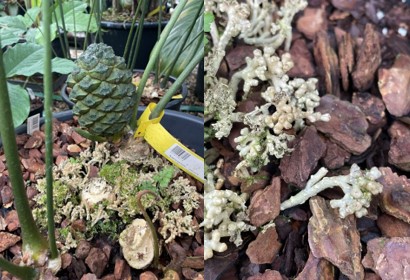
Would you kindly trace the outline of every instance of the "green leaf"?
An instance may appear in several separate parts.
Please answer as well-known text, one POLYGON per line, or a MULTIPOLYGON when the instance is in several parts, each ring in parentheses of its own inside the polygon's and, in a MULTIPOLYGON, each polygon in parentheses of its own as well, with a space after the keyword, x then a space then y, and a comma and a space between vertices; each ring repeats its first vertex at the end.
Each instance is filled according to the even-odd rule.
POLYGON ((154 180, 158 183, 160 188, 162 189, 168 187, 170 183, 174 176, 175 168, 172 166, 167 166, 161 170, 156 174, 153 177, 154 180))
MULTIPOLYGON (((39 28, 29 28, 26 33, 25 36, 26 41, 29 42, 42 45, 43 47, 45 44, 43 26, 39 28)), ((52 42, 56 37, 57 36, 56 32, 51 32, 50 37, 50 42, 46 42, 48 43, 52 42)), ((50 26, 50 30, 56 30, 57 28, 56 24, 51 24, 50 26)))
POLYGON ((25 31, 23 30, 11 28, 7 29, 0 29, 0 36, 2 47, 8 46, 14 44, 18 42, 23 35, 25 31))
POLYGON ((210 27, 212 22, 214 22, 215 18, 213 14, 209 12, 206 12, 204 15, 204 32, 210 32, 210 27))
POLYGON ((73 68, 77 65, 74 62, 68 59, 60 58, 61 57, 57 57, 52 59, 52 71, 56 73, 64 74, 68 74, 72 72, 73 68))
POLYGON ((24 30, 28 29, 27 28, 24 19, 21 15, 16 15, 18 16, 10 16, 0 17, 0 25, 1 29, 14 28, 24 30))
POLYGON ((27 29, 26 27, 22 16, 18 15, 19 16, 12 17, 10 16, 0 17, 0 36, 1 42, 3 47, 16 43, 22 38, 24 33, 27 29))
MULTIPOLYGON (((21 75, 29 77, 37 73, 43 74, 44 68, 44 49, 41 45, 30 43, 22 43, 14 46, 6 51, 3 58, 5 67, 6 77, 12 77, 17 75, 21 75)), ((71 72, 75 65, 71 60, 64 59, 60 58, 54 58, 52 61, 53 72, 62 74, 66 74, 71 72)))
POLYGON ((170 75, 177 77, 185 68, 197 52, 202 51, 203 53, 203 28, 204 24, 203 9, 203 0, 189 0, 168 37, 164 46, 161 51, 160 62, 160 70, 163 71, 171 66, 179 49, 183 43, 183 36, 190 31, 189 29, 194 22, 196 24, 191 31, 187 41, 188 46, 184 46, 184 50, 178 59, 170 75), (200 14, 197 13, 200 8, 200 14))
POLYGON ((10 99, 12 114, 14 127, 16 127, 22 124, 27 118, 29 114, 30 108, 30 101, 28 92, 23 88, 19 85, 15 85, 10 83, 7 83, 10 99))
MULTIPOLYGON (((86 9, 88 4, 81 1, 67 1, 62 4, 63 12, 63 17, 65 25, 67 31, 72 32, 87 32, 87 28, 89 32, 95 32, 98 30, 97 25, 95 18, 91 15, 86 13, 86 9), (91 18, 90 27, 89 25, 90 17, 91 18)), ((56 15, 58 24, 62 28, 62 18, 60 12, 59 6, 56 6, 54 11, 56 15)), ((53 17, 53 23, 56 23, 54 15, 53 17)))
POLYGON ((41 9, 40 7, 35 7, 28 9, 26 13, 25 14, 23 19, 27 28, 31 27, 35 22, 38 16, 40 15, 41 9))

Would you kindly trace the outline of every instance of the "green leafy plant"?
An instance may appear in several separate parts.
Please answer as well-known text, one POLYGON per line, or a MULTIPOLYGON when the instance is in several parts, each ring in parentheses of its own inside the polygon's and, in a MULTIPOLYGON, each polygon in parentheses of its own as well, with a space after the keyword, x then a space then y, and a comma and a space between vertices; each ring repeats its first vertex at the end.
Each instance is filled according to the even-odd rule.
MULTIPOLYGON (((20 43, 8 48, 3 57, 5 74, 7 79, 12 79, 13 77, 20 76, 26 77, 26 81, 30 77, 36 74, 44 74, 44 66, 45 60, 44 47, 40 45, 32 43, 20 43)), ((7 84, 10 94, 14 126, 16 127, 23 123, 27 119, 30 109, 30 102, 29 95, 26 89, 19 85, 14 85, 8 82, 7 84)), ((75 64, 70 60, 56 57, 52 59, 53 72, 61 74, 67 74, 71 72, 75 64)))
POLYGON ((43 14, 39 6, 37 6, 27 9, 25 15, 8 16, 0 17, 0 35, 3 47, 15 44, 23 40, 29 42, 44 45, 52 41, 59 36, 59 30, 64 26, 65 32, 97 32, 97 23, 94 17, 87 13, 87 3, 80 1, 68 1, 62 2, 58 1, 50 9, 54 16, 50 27, 52 31, 50 38, 45 41, 44 34, 44 29, 43 14))

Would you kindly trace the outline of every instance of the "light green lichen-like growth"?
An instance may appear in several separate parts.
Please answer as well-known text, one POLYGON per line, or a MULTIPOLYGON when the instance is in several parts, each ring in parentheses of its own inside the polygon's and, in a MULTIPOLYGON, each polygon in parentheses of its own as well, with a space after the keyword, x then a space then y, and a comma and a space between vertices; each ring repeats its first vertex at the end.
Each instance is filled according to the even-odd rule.
POLYGON ((241 135, 234 141, 240 144, 237 147, 243 159, 237 168, 247 167, 256 172, 269 162, 269 157, 282 158, 286 153, 291 151, 286 144, 295 137, 285 132, 292 128, 296 132, 304 128, 306 118, 311 122, 320 121, 328 121, 330 117, 328 114, 321 114, 313 110, 319 105, 320 99, 319 94, 316 88, 317 79, 311 78, 306 81, 298 78, 291 80, 286 74, 293 66, 290 55, 285 52, 280 59, 275 53, 275 49, 266 46, 263 51, 255 50, 253 59, 247 57, 247 66, 242 70, 235 73, 230 82, 230 88, 236 90, 240 81, 244 80, 244 91, 246 95, 254 87, 263 82, 268 82, 269 86, 261 94, 266 103, 243 116, 243 123, 248 126, 242 130, 241 135), (272 108, 276 109, 273 113, 269 112, 272 108))
POLYGON ((255 228, 247 223, 249 221, 246 203, 248 196, 246 193, 240 195, 230 190, 219 190, 215 189, 215 180, 212 173, 208 173, 206 182, 205 183, 205 194, 204 198, 205 202, 205 212, 204 221, 199 225, 204 228, 204 258, 207 259, 212 258, 214 251, 219 252, 227 251, 227 244, 220 241, 220 239, 224 237, 229 237, 229 241, 234 243, 236 246, 240 246, 243 241, 241 235, 242 232, 254 229, 255 228))
POLYGON ((205 59, 205 83, 207 87, 205 95, 205 121, 212 120, 211 126, 215 131, 215 137, 219 139, 229 136, 234 122, 243 122, 246 126, 235 141, 243 159, 237 169, 244 168, 249 168, 252 172, 256 172, 269 162, 271 156, 280 158, 290 151, 286 144, 295 137, 285 132, 292 129, 296 132, 303 128, 306 119, 312 122, 329 120, 329 115, 322 115, 314 110, 319 104, 320 99, 316 86, 317 80, 312 78, 306 81, 302 79, 290 79, 286 73, 294 66, 290 54, 285 52, 280 58, 276 53, 276 49, 284 44, 284 51, 289 51, 292 32, 291 22, 296 13, 304 9, 307 5, 306 0, 286 0, 280 8, 273 1, 263 0, 248 0, 244 3, 239 3, 234 0, 228 1, 210 0, 206 5, 208 11, 214 13, 216 17, 222 18, 226 21, 214 21, 211 25, 211 35, 213 47, 205 59), (248 44, 255 45, 264 49, 255 49, 253 57, 246 57, 246 67, 233 75, 229 81, 215 76, 230 40, 236 37, 242 39, 248 44), (237 93, 243 80, 243 93, 242 100, 246 100, 253 87, 263 85, 267 88, 261 92, 261 96, 267 103, 248 113, 235 112, 238 101, 237 93), (224 32, 218 33, 217 22, 225 22, 220 28, 224 32))
MULTIPOLYGON (((60 230, 60 241, 63 245, 63 251, 75 247, 79 240, 92 238, 98 234, 102 234, 116 240, 120 232, 137 217, 141 215, 137 202, 137 193, 142 190, 150 190, 160 195, 161 199, 157 200, 150 196, 144 196, 142 204, 159 217, 165 217, 159 221, 164 229, 164 237, 169 242, 182 234, 193 234, 195 227, 189 224, 193 210, 199 207, 199 201, 203 198, 197 191, 195 186, 191 186, 189 180, 182 178, 178 169, 172 166, 164 159, 145 149, 146 142, 140 142, 134 150, 138 150, 145 155, 144 160, 136 160, 129 156, 125 156, 123 149, 128 149, 130 146, 122 147, 115 157, 111 152, 111 143, 97 143, 94 150, 88 149, 81 153, 76 160, 70 159, 53 168, 54 184, 55 222, 60 224, 64 222, 65 227, 60 230), (75 230, 72 224, 79 220, 85 222, 86 227, 85 232, 75 230), (171 209, 171 203, 181 202, 184 211, 171 209), (171 230, 169 228, 177 221, 184 221, 184 225, 171 230), (91 175, 92 166, 99 169, 99 173, 91 175)), ((34 210, 35 217, 40 226, 46 229, 45 209, 45 179, 38 181, 37 187, 40 193, 34 198, 37 204, 34 210)))
POLYGON ((180 209, 176 209, 178 210, 166 213, 160 217, 160 221, 162 225, 159 231, 161 235, 165 238, 165 243, 168 243, 174 240, 177 236, 181 236, 183 234, 191 235, 191 236, 195 234, 197 227, 193 223, 193 216, 184 214, 180 209))
POLYGON ((367 209, 370 205, 372 196, 382 192, 382 185, 376 181, 381 175, 381 172, 375 167, 372 168, 363 172, 357 164, 352 164, 349 175, 342 175, 331 177, 325 177, 328 171, 326 168, 322 167, 316 174, 312 175, 304 189, 281 204, 281 211, 297 205, 302 204, 310 198, 316 195, 327 188, 340 187, 344 193, 343 198, 330 200, 330 204, 332 208, 338 208, 340 217, 343 218, 351 214, 355 214, 359 218, 367 214, 367 209))
MULTIPOLYGON (((281 158, 292 150, 288 148, 288 142, 292 140, 297 132, 304 127, 306 121, 327 121, 329 116, 314 112, 320 100, 316 85, 317 79, 290 79, 287 73, 293 66, 289 51, 292 35, 291 23, 295 14, 307 7, 307 0, 284 0, 280 8, 276 1, 262 0, 248 0, 244 1, 230 0, 205 0, 205 11, 214 15, 215 19, 210 25, 211 49, 205 58, 205 108, 206 106, 205 119, 213 131, 206 136, 214 136, 219 139, 229 136, 234 122, 242 123, 246 126, 240 131, 241 135, 235 139, 236 147, 242 160, 236 167, 235 177, 245 180, 271 161, 271 157, 281 158), (229 80, 217 76, 217 72, 231 42, 236 38, 256 47, 252 58, 246 57, 246 66, 232 75, 229 80), (265 103, 246 113, 238 112, 238 103, 246 100, 256 86, 262 89, 261 96, 265 103), (279 57, 276 50, 283 45, 285 53, 279 57), (243 95, 238 93, 243 82, 243 95)), ((227 250, 227 245, 219 240, 224 237, 229 237, 231 242, 239 246, 242 242, 241 233, 254 228, 247 223, 248 219, 246 203, 248 196, 224 189, 224 180, 219 172, 220 166, 211 168, 206 172, 207 181, 205 185, 205 219, 201 225, 204 229, 205 247, 205 259, 211 258, 214 251, 221 252, 227 250)))
POLYGON ((236 102, 234 98, 234 93, 228 85, 227 80, 223 79, 218 79, 214 77, 208 77, 207 82, 208 84, 208 88, 205 94, 204 100, 205 106, 205 122, 211 119, 217 120, 212 124, 212 127, 215 132, 215 136, 219 139, 223 137, 227 137, 231 131, 233 123, 242 121, 243 117, 243 113, 235 113, 234 111, 236 108, 236 102))
POLYGON ((205 58, 205 69, 206 73, 205 78, 206 91, 205 96, 205 120, 214 119, 213 129, 216 131, 216 138, 220 138, 228 136, 234 122, 241 122, 243 117, 242 113, 234 113, 237 104, 236 100, 237 86, 233 87, 224 79, 216 78, 216 74, 225 55, 226 49, 233 38, 238 37, 244 40, 246 43, 261 46, 268 44, 276 49, 286 41, 284 49, 289 50, 289 46, 291 38, 291 27, 290 23, 293 17, 296 13, 304 8, 308 3, 304 0, 287 0, 283 7, 279 8, 274 2, 265 0, 249 0, 244 3, 240 3, 235 0, 226 1, 224 0, 205 0, 205 9, 207 13, 212 15, 216 18, 223 18, 225 19, 217 22, 223 25, 218 27, 216 21, 210 22, 210 31, 212 47, 205 58))

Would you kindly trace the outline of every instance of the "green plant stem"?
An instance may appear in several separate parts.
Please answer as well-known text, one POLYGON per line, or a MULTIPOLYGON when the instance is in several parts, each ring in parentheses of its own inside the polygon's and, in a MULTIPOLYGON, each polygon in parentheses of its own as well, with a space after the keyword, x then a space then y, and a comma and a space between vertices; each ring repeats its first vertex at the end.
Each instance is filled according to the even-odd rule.
POLYGON ((36 259, 47 249, 47 242, 40 232, 35 222, 30 208, 22 175, 18 151, 16 142, 9 96, 8 92, 5 72, 3 62, 3 54, 0 41, 0 125, 0 134, 2 138, 5 155, 14 197, 14 204, 17 211, 21 226, 23 245, 24 249, 30 250, 30 254, 36 259))
MULTIPOLYGON (((75 52, 77 55, 77 38, 76 23, 76 19, 75 14, 76 14, 74 11, 73 15, 74 31, 74 44, 75 52)), ((74 1, 72 2, 73 10, 73 11, 75 10, 74 7, 74 1)), ((90 18, 89 23, 91 20, 91 16, 88 18, 90 18)), ((70 59, 71 58, 71 54, 69 54, 70 59)), ((71 52, 68 49, 69 53, 71 52)), ((64 31, 66 34, 65 30, 64 31)), ((89 26, 88 27, 89 29, 89 26)))
MULTIPOLYGON (((129 62, 130 60, 129 58, 130 48, 132 48, 135 46, 131 46, 131 41, 132 35, 134 31, 136 21, 140 12, 142 3, 145 3, 145 1, 138 1, 138 4, 132 20, 129 32, 127 38, 126 44, 124 49, 123 56, 127 63, 127 66, 129 66, 129 62)), ((137 28, 137 33, 140 28, 141 24, 139 24, 137 28)), ((133 41, 134 42, 135 40, 135 35, 133 41)))
MULTIPOLYGON (((67 50, 66 51, 64 40, 62 34, 61 36, 61 32, 57 31, 59 32, 57 32, 59 40, 62 50, 64 54, 64 58, 66 58, 67 50)), ((57 30, 59 30, 60 29, 58 23, 56 12, 54 11, 53 13, 55 21, 56 21, 57 30)), ((55 52, 53 53, 57 56, 55 52)))
POLYGON ((159 245, 157 233, 155 228, 150 217, 149 216, 146 212, 141 202, 141 198, 145 195, 147 194, 151 194, 155 196, 159 201, 161 199, 160 198, 157 194, 152 191, 148 190, 143 190, 139 192, 138 192, 136 197, 137 199, 137 205, 143 216, 148 225, 149 226, 153 236, 154 246, 154 257, 153 264, 156 268, 157 267, 159 263, 159 245))
MULTIPOLYGON (((52 82, 51 45, 46 43, 45 48, 44 75, 44 103, 45 125, 45 142, 46 152, 45 156, 46 170, 46 194, 47 218, 49 242, 51 257, 52 260, 58 257, 58 252, 56 243, 54 218, 53 199, 53 176, 52 172, 53 162, 53 152, 52 129, 52 109, 53 101, 52 82)), ((43 10, 44 34, 46 42, 50 42, 51 32, 50 27, 51 23, 50 0, 42 0, 43 10)))
MULTIPOLYGON (((161 24, 162 22, 162 11, 163 1, 161 0, 159 0, 159 7, 160 7, 159 11, 159 15, 157 33, 157 41, 159 41, 162 28, 161 24)), ((159 77, 159 68, 160 56, 158 56, 155 64, 155 74, 154 83, 158 83, 159 77)))
POLYGON ((168 89, 164 95, 155 107, 152 112, 150 116, 150 119, 157 118, 168 103, 171 99, 174 94, 178 91, 182 84, 192 71, 199 63, 202 59, 204 55, 203 50, 201 52, 197 52, 197 53, 191 61, 186 67, 169 89, 168 89))
MULTIPOLYGON (((135 67, 136 61, 140 47, 143 31, 144 27, 145 17, 148 11, 149 1, 143 1, 141 8, 141 14, 140 19, 138 23, 138 26, 133 38, 132 43, 131 49, 132 51, 128 60, 127 63, 128 68, 131 70, 135 67)), ((131 30, 130 32, 130 36, 132 34, 131 30)), ((133 25, 135 24, 134 22, 133 25)))
POLYGON ((19 266, 12 263, 0 257, 0 267, 5 270, 9 272, 16 277, 23 280, 30 280, 37 279, 38 277, 38 272, 33 268, 25 266, 19 266))
MULTIPOLYGON (((57 0, 57 4, 59 8, 59 10, 61 17, 62 24, 64 35, 63 35, 65 47, 63 50, 65 49, 66 53, 64 55, 65 58, 68 54, 68 58, 71 58, 69 50, 69 45, 68 41, 67 34, 64 17, 64 13, 62 5, 63 4, 61 0, 57 0)), ((50 36, 48 39, 49 41, 45 41, 47 42, 51 41, 50 40, 50 36)), ((43 9, 43 13, 46 13, 45 9, 44 11, 43 9)), ((61 30, 57 30, 58 34, 60 31, 61 30)), ((51 20, 50 23, 51 25, 51 20)), ((56 21, 57 23, 57 20, 56 21)))
POLYGON ((27 9, 31 8, 31 1, 29 0, 24 0, 25 8, 27 9))
MULTIPOLYGON (((85 35, 83 49, 84 52, 88 44, 89 28, 90 30, 91 22, 94 14, 98 28, 96 35, 97 36, 101 29, 101 19, 99 16, 99 12, 96 13, 95 11, 97 5, 97 11, 99 11, 99 2, 98 0, 94 2, 90 2, 91 8, 90 12, 90 16, 87 25, 87 29, 85 35)), ((77 49, 77 45, 76 48, 76 58, 78 58, 77 49)))
MULTIPOLYGON (((151 53, 150 58, 143 75, 138 86, 136 94, 136 103, 133 115, 131 119, 131 128, 135 130, 137 122, 138 106, 140 102, 144 88, 151 72, 154 67, 161 50, 166 41, 166 40, 169 35, 179 16, 183 10, 188 0, 181 0, 174 11, 168 23, 161 34, 160 39, 155 45, 151 53)), ((162 103, 160 108, 158 109, 162 111, 165 107, 162 103)), ((157 105, 156 108, 160 106, 157 105)))

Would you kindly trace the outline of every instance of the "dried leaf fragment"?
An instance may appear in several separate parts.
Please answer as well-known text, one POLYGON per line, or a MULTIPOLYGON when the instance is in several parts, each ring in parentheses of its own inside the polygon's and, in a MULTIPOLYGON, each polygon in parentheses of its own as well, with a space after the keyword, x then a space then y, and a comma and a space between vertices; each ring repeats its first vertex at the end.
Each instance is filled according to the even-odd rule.
POLYGON ((383 190, 381 194, 380 206, 384 212, 395 217, 400 219, 410 224, 410 180, 405 176, 400 176, 392 171, 389 167, 379 168, 383 176, 378 180, 383 186, 383 190))
POLYGON ((368 149, 371 143, 371 138, 367 133, 368 123, 364 114, 358 107, 346 101, 340 100, 334 96, 330 95, 321 96, 320 104, 316 109, 317 112, 321 112, 322 114, 329 113, 330 115, 330 121, 326 122, 316 122, 313 124, 317 129, 319 131, 325 134, 335 142, 345 149, 353 154, 357 155, 362 153, 368 149))
POLYGON ((388 130, 389 135, 391 138, 390 149, 388 155, 388 159, 390 163, 405 171, 410 171, 410 151, 408 147, 410 147, 410 126, 398 121, 394 121, 388 130))
POLYGON ((317 196, 309 200, 312 213, 308 226, 308 239, 312 254, 317 258, 324 258, 339 268, 342 273, 351 279, 364 279, 364 270, 361 264, 361 252, 360 235, 356 228, 356 221, 354 216, 350 215, 343 219, 340 218, 337 210, 330 207, 330 203, 323 198, 317 196))
POLYGON ((328 94, 332 94, 340 97, 339 74, 340 76, 338 58, 334 50, 331 46, 329 41, 328 34, 324 31, 320 31, 317 35, 315 39, 314 46, 314 55, 315 61, 318 67, 318 73, 320 77, 321 83, 325 85, 324 91, 328 94))
POLYGON ((275 227, 270 227, 264 232, 260 232, 255 240, 250 243, 246 252, 252 263, 257 264, 265 264, 272 263, 274 259, 279 251, 282 245, 278 240, 278 236, 275 227))
POLYGON ((380 41, 377 33, 374 26, 368 23, 365 28, 363 41, 359 49, 358 58, 356 66, 354 71, 352 74, 353 82, 355 86, 358 90, 362 91, 366 90, 370 88, 373 82, 376 70, 377 70, 381 62, 381 54, 380 41))
POLYGON ((328 261, 322 258, 316 258, 311 252, 307 261, 304 268, 295 279, 296 280, 303 280, 307 279, 314 280, 331 280, 335 279, 335 270, 332 264, 328 261))
POLYGON ((377 238, 370 240, 367 244, 367 252, 362 262, 365 267, 373 270, 384 280, 410 279, 410 237, 399 237, 387 238, 381 237, 383 238, 377 238))
POLYGON ((254 193, 249 208, 249 216, 251 224, 257 226, 261 226, 270 221, 275 219, 279 215, 280 209, 280 197, 281 181, 280 177, 274 177, 271 184, 263 190, 260 190, 254 193))
POLYGON ((341 41, 338 46, 338 50, 340 69, 341 76, 343 89, 346 91, 349 89, 349 77, 353 70, 354 62, 354 58, 353 41, 349 33, 347 33, 343 35, 341 41))
POLYGON ((410 113, 410 55, 399 55, 395 61, 394 65, 389 69, 380 69, 378 72, 378 86, 384 102, 386 106, 389 113, 397 117, 401 117, 410 113))

